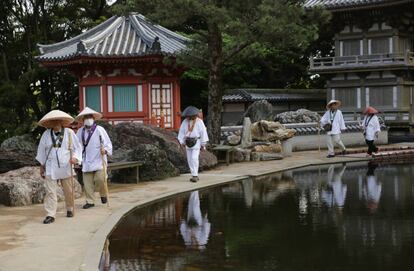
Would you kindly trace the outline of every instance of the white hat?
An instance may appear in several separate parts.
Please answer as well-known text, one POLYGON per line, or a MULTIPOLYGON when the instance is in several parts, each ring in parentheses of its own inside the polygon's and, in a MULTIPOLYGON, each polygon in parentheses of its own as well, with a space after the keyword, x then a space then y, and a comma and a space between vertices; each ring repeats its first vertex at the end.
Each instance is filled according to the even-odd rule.
POLYGON ((94 119, 97 120, 102 118, 102 114, 88 107, 86 107, 77 115, 76 120, 78 121, 83 120, 83 116, 89 115, 93 115, 94 119))
POLYGON ((326 106, 327 109, 329 109, 331 105, 336 103, 337 105, 338 103, 338 107, 341 106, 341 101, 337 100, 331 100, 331 102, 330 100, 326 106))
POLYGON ((53 128, 54 125, 50 122, 56 120, 61 120, 62 122, 62 126, 68 126, 75 120, 70 115, 62 111, 58 110, 52 110, 43 117, 38 123, 38 125, 47 128, 53 128))

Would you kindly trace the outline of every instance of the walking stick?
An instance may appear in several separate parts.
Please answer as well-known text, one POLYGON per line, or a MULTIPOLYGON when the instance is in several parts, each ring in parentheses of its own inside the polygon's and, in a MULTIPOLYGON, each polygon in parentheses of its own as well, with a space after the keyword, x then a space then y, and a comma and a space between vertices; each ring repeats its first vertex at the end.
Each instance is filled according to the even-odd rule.
MULTIPOLYGON (((102 168, 104 176, 104 192, 107 198, 107 204, 108 208, 110 206, 109 201, 109 191, 107 181, 107 165, 105 161, 104 154, 103 155, 101 151, 102 168)), ((103 142, 102 137, 103 136, 99 135, 101 150, 103 149, 103 142)))
POLYGON ((71 178, 72 194, 72 198, 73 209, 72 211, 74 217, 75 215, 75 185, 73 173, 73 165, 71 162, 72 157, 73 153, 72 146, 72 135, 73 134, 69 133, 69 142, 68 146, 70 153, 70 160, 71 174, 71 178))
POLYGON ((318 151, 320 154, 321 150, 321 141, 320 134, 321 126, 319 121, 318 123, 318 151))

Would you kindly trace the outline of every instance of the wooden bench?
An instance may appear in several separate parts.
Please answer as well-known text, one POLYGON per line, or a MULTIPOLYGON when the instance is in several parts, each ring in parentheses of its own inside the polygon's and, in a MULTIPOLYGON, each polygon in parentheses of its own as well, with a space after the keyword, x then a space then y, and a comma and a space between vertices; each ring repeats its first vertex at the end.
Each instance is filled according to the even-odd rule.
POLYGON ((234 161, 234 154, 235 148, 231 146, 221 145, 220 145, 213 147, 213 149, 212 149, 217 158, 217 160, 220 164, 220 162, 225 162, 227 166, 231 163, 235 162, 234 161), (224 155, 224 159, 220 157, 223 153, 224 155))
POLYGON ((141 162, 135 161, 128 161, 126 162, 121 162, 109 163, 108 166, 108 171, 124 169, 131 168, 136 168, 135 175, 134 173, 134 178, 138 184, 139 180, 139 168, 142 164, 141 162))

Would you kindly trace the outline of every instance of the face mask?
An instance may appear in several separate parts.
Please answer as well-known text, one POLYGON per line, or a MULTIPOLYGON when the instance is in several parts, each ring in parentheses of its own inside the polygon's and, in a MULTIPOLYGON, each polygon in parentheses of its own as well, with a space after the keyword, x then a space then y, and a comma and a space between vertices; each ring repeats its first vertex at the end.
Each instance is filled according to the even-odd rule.
POLYGON ((88 126, 92 126, 94 123, 94 119, 93 118, 89 118, 84 120, 84 125, 88 126))

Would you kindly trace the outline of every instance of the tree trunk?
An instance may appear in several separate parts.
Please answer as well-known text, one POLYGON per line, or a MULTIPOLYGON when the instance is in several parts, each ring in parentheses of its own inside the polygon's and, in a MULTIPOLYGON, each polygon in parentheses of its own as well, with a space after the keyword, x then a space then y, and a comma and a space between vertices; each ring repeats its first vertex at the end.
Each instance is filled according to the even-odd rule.
POLYGON ((208 88, 209 92, 208 97, 208 107, 207 128, 209 136, 210 143, 217 144, 221 143, 220 142, 221 125, 222 97, 222 36, 217 24, 213 23, 208 26, 209 35, 208 36, 209 41, 208 44, 208 49, 210 56, 209 78, 208 83, 208 88))
POLYGON ((4 73, 4 77, 6 81, 10 81, 10 78, 9 73, 7 60, 6 55, 3 51, 2 53, 2 57, 3 67, 4 73))

